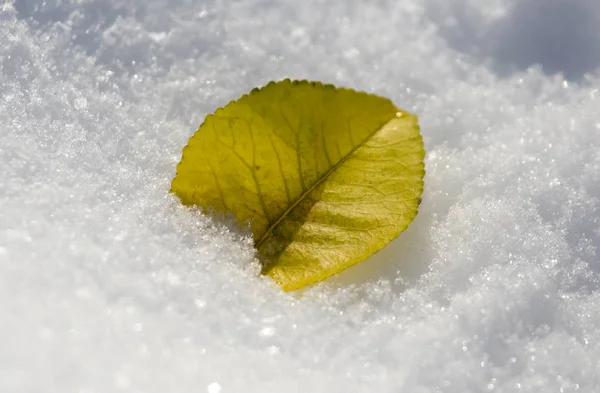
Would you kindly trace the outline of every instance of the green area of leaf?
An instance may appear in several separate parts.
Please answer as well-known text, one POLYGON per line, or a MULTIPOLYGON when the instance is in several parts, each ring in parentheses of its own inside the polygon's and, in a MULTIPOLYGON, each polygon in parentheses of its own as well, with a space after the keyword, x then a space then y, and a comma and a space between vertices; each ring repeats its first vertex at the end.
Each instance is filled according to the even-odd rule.
POLYGON ((184 203, 233 213, 242 224, 249 223, 263 268, 262 272, 270 276, 286 290, 293 290, 322 280, 368 257, 382 248, 402 232, 417 214, 423 188, 424 164, 424 149, 416 116, 395 107, 391 101, 382 97, 314 82, 284 80, 253 91, 208 116, 183 150, 183 156, 172 184, 172 190, 184 203))

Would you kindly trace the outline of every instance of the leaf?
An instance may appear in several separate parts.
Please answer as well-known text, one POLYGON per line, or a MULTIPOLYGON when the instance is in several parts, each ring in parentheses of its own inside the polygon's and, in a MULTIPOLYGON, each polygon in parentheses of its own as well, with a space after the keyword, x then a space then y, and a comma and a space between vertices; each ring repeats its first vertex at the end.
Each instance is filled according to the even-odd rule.
POLYGON ((416 116, 395 107, 390 100, 373 95, 314 82, 286 80, 254 90, 208 116, 183 150, 183 156, 172 184, 172 191, 187 205, 195 205, 233 213, 241 223, 250 223, 264 273, 270 276, 286 290, 293 290, 322 280, 368 257, 382 248, 401 233, 417 214, 423 187, 424 165, 424 150, 416 116))

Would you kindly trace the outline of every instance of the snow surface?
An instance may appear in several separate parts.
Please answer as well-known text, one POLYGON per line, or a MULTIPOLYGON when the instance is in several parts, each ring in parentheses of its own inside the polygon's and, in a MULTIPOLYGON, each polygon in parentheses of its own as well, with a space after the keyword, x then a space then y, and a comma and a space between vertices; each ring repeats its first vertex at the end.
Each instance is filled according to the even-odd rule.
POLYGON ((3 1, 0 12, 0 393, 204 392, 600 392, 600 3, 596 0, 376 0, 237 0, 134 0, 114 2, 99 0, 3 1), (318 80, 378 93, 419 114, 428 153, 426 187, 420 213, 405 233, 372 259, 301 293, 285 294, 268 279, 258 275, 251 238, 222 221, 182 207, 168 191, 182 148, 206 114, 255 87, 287 77, 318 80))

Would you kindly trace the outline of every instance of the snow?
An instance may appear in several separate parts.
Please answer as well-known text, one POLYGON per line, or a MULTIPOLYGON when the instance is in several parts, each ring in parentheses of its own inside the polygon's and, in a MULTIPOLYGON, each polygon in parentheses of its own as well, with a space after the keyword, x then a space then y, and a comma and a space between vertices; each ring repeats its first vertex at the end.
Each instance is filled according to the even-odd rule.
POLYGON ((600 390, 600 96, 600 3, 594 0, 411 0, 201 1, 16 0, 0 4, 0 349, 0 391, 9 393, 190 392, 595 392, 600 390), (426 187, 419 215, 404 234, 374 257, 321 284, 295 294, 286 294, 258 272, 251 238, 222 219, 184 208, 167 192, 183 147, 205 115, 255 87, 287 77, 317 80, 378 93, 419 114, 427 151, 426 187))

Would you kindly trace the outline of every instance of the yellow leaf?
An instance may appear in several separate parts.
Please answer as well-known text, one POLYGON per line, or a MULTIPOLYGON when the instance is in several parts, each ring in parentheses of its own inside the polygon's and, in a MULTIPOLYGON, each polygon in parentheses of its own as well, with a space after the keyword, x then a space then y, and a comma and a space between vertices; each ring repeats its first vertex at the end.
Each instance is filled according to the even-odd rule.
POLYGON ((284 80, 253 91, 208 116, 183 150, 183 156, 172 184, 172 190, 187 205, 195 205, 233 213, 241 223, 250 223, 265 275, 269 275, 286 290, 293 290, 322 280, 368 257, 382 248, 404 230, 417 214, 423 188, 424 164, 424 149, 416 116, 395 107, 390 100, 373 95, 314 82, 284 80))

